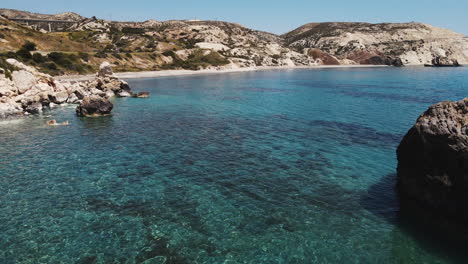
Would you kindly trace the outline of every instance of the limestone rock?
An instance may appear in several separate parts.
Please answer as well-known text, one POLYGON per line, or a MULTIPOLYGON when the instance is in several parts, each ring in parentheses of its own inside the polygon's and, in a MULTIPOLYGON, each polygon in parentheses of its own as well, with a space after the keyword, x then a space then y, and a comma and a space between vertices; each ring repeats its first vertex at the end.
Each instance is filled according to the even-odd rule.
POLYGON ((132 96, 129 92, 125 91, 121 90, 123 91, 119 91, 121 92, 117 93, 117 96, 122 97, 130 97, 132 96))
POLYGON ((50 97, 51 101, 56 104, 61 104, 67 101, 68 97, 68 93, 66 92, 59 92, 52 94, 50 97))
POLYGON ((99 71, 97 75, 99 77, 109 77, 114 76, 111 65, 109 62, 103 62, 100 66, 99 71))
POLYGON ((75 93, 71 93, 68 98, 66 102, 71 104, 75 104, 79 102, 79 98, 77 97, 75 93))
POLYGON ((21 104, 18 103, 13 101, 14 100, 8 100, 6 101, 0 101, 0 118, 8 118, 6 117, 21 115, 23 111, 21 104))
POLYGON ((0 97, 3 96, 7 96, 9 97, 15 94, 16 94, 17 90, 14 86, 14 84, 10 79, 6 78, 4 74, 0 74, 0 97))
POLYGON ((398 165, 398 189, 402 196, 402 202, 408 199, 418 201, 421 205, 439 213, 455 216, 462 219, 468 219, 468 174, 468 98, 457 102, 442 102, 432 106, 418 118, 416 123, 405 136, 397 149, 398 165))
POLYGON ((37 80, 35 76, 30 72, 23 70, 19 70, 21 71, 14 71, 12 74, 12 78, 14 83, 17 88, 19 94, 25 93, 27 90, 31 89, 33 85, 37 83, 37 80))
POLYGON ((82 116, 96 116, 109 115, 111 112, 113 108, 113 104, 106 98, 100 97, 102 96, 93 95, 91 96, 85 97, 80 104, 76 109, 76 111, 77 115, 82 116))
POLYGON ((31 114, 37 114, 42 112, 43 106, 40 102, 35 102, 33 103, 32 103, 25 108, 25 111, 31 114))

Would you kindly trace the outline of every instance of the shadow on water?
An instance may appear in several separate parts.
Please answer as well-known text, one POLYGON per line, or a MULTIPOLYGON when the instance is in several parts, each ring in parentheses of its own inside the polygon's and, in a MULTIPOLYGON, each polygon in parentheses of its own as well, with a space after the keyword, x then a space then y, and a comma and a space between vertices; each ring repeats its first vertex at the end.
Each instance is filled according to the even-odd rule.
MULTIPOLYGON (((466 250, 466 243, 468 239, 465 232, 459 231, 467 228, 460 228, 460 225, 449 220, 429 213, 418 204, 406 200, 403 204, 395 187, 396 181, 396 174, 388 174, 382 178, 379 182, 371 186, 365 194, 361 196, 360 202, 363 207, 375 215, 386 220, 397 228, 402 233, 408 235, 426 251, 445 259, 455 263, 468 263, 468 253, 466 250)), ((404 236, 398 235, 394 235, 394 253, 397 258, 403 256, 408 249, 404 246, 406 242, 404 236)))

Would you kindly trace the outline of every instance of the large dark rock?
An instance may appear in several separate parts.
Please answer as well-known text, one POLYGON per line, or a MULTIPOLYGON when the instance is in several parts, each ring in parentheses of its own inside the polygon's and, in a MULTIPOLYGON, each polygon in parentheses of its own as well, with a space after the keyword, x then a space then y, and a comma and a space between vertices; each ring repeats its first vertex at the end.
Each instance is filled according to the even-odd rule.
POLYGON ((453 216, 459 220, 468 220, 468 98, 457 102, 442 102, 432 106, 419 117, 415 125, 410 129, 401 142, 397 150, 398 166, 397 186, 400 194, 402 203, 409 202, 415 202, 435 213, 448 216, 453 216))
POLYGON ((450 59, 446 57, 437 57, 432 60, 432 66, 439 67, 456 67, 460 66, 459 62, 455 59, 450 59))
POLYGON ((379 65, 385 65, 397 67, 403 67, 404 65, 401 59, 399 58, 395 58, 387 56, 373 56, 366 60, 364 60, 364 64, 379 65))
POLYGON ((106 98, 95 95, 85 97, 84 98, 80 104, 76 109, 76 111, 77 115, 82 116, 98 116, 109 115, 111 112, 113 108, 113 104, 106 98))

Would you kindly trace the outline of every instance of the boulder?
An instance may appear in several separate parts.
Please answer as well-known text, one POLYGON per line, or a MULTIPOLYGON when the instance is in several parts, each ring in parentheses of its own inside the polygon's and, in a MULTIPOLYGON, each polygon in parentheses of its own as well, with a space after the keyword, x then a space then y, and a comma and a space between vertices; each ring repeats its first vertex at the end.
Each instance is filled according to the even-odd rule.
POLYGON ((124 90, 121 91, 118 93, 117 94, 118 97, 131 97, 132 95, 132 94, 126 91, 122 91, 124 90))
POLYGON ((25 111, 31 114, 37 114, 42 112, 43 106, 40 102, 35 102, 25 107, 25 111))
POLYGON ((23 110, 20 104, 12 100, 8 100, 4 102, 0 102, 0 118, 6 118, 11 116, 20 115, 22 114, 23 110))
POLYGON ((78 103, 79 102, 79 98, 73 93, 71 93, 68 98, 67 101, 67 103, 74 104, 78 103))
POLYGON ((21 71, 14 71, 12 74, 12 79, 14 83, 17 88, 19 94, 25 93, 27 91, 32 88, 32 86, 36 84, 37 80, 35 76, 30 72, 23 70, 19 70, 21 71))
POLYGON ((112 90, 108 90, 105 92, 105 96, 108 98, 112 98, 111 97, 115 96, 115 94, 112 90))
POLYGON ((0 98, 1 96, 5 96, 9 97, 15 94, 16 94, 17 90, 14 86, 14 84, 10 79, 6 78, 4 74, 0 73, 0 98))
POLYGON ((68 97, 68 93, 66 92, 58 92, 51 95, 50 94, 50 99, 53 103, 57 104, 61 104, 67 101, 68 97))
POLYGON ((397 172, 397 187, 400 194, 402 203, 415 201, 423 208, 427 208, 431 212, 444 215, 453 216, 458 219, 468 220, 468 171, 468 98, 457 102, 442 102, 432 106, 418 118, 416 123, 403 138, 397 150, 398 165, 397 172))
POLYGON ((98 116, 109 115, 111 112, 113 108, 113 104, 106 98, 100 97, 102 96, 92 95, 93 96, 88 96, 84 98, 80 104, 76 109, 76 111, 77 115, 82 116, 98 116))
POLYGON ((438 67, 456 67, 460 66, 460 65, 456 59, 450 59, 446 57, 435 57, 432 61, 432 65, 438 67))
POLYGON ((98 77, 112 77, 114 76, 111 65, 109 62, 104 62, 100 65, 99 72, 97 74, 98 77))
POLYGON ((396 67, 403 67, 404 65, 403 60, 402 62, 401 58, 389 58, 389 65, 396 67))
POLYGON ((77 87, 73 92, 77 97, 77 98, 81 100, 82 99, 88 94, 80 87, 77 87))

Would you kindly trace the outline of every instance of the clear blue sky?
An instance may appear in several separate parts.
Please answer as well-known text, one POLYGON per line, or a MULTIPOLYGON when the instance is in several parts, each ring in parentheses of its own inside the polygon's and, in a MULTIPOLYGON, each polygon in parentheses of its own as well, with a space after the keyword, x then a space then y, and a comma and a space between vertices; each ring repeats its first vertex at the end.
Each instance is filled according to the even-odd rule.
POLYGON ((320 1, 310 0, 210 0, 118 0, 111 1, 103 0, 41 0, 1 0, 0 7, 18 9, 42 13, 55 13, 67 11, 72 11, 88 17, 93 16, 106 19, 140 21, 152 18, 158 20, 181 19, 190 19, 219 20, 240 23, 248 27, 275 33, 284 33, 306 23, 313 22, 340 21, 383 22, 403 22, 416 21, 450 29, 468 35, 468 0, 324 0, 320 1))

